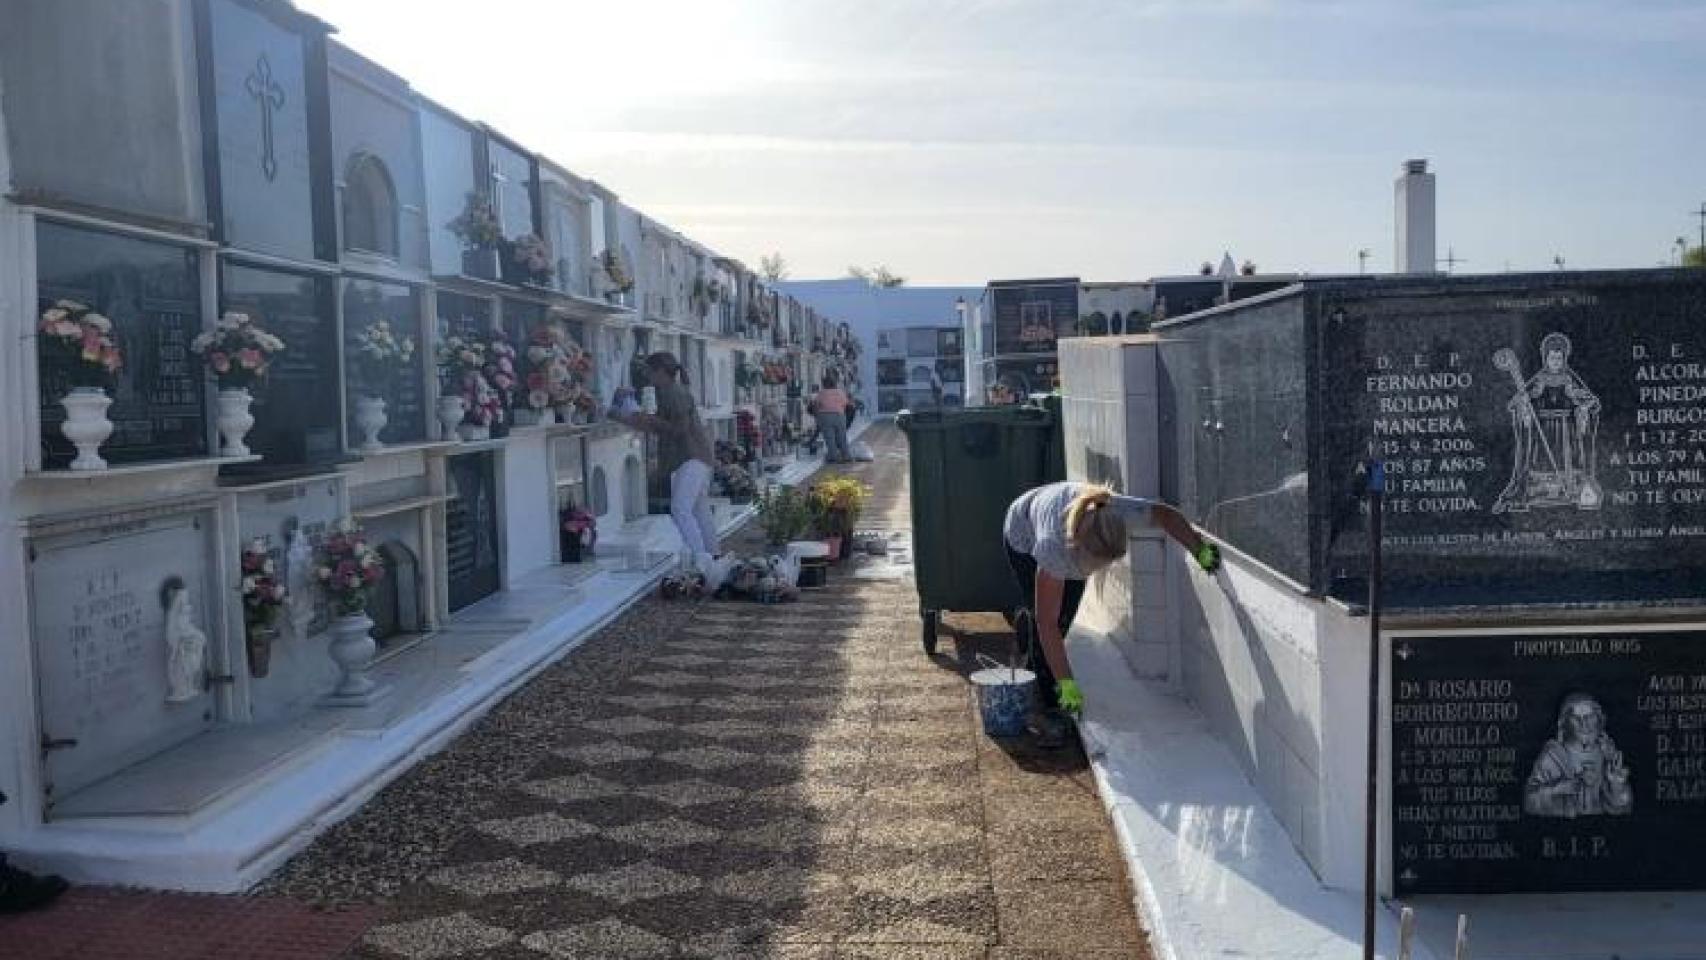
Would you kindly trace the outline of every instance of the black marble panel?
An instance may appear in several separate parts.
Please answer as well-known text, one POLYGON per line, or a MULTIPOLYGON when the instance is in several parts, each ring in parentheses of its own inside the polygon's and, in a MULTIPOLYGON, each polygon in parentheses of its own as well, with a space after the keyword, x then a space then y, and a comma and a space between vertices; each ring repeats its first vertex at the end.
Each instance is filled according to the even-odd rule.
POLYGON ((1164 407, 1164 462, 1176 465, 1180 482, 1163 490, 1199 524, 1303 583, 1311 578, 1310 560, 1306 320, 1302 299, 1293 298, 1230 313, 1187 327, 1169 336, 1162 355, 1170 401, 1164 407))
POLYGON ((1301 289, 1162 324, 1163 493, 1214 532, 1317 591, 1360 602, 1367 595, 1368 525, 1362 466, 1375 455, 1387 464, 1389 484, 1384 525, 1385 600, 1396 607, 1669 602, 1706 597, 1706 277, 1694 271, 1625 271, 1596 273, 1307 281, 1301 289))
POLYGON ((349 278, 343 286, 348 423, 349 434, 353 439, 362 436, 354 422, 356 397, 363 394, 385 398, 387 423, 380 433, 380 439, 389 444, 427 439, 426 380, 428 362, 420 329, 419 293, 408 285, 349 278), (416 350, 411 362, 379 370, 353 362, 355 342, 371 324, 387 321, 395 338, 411 337, 416 350))
POLYGON ((247 313, 259 326, 283 339, 286 348, 271 364, 266 382, 256 389, 252 412, 257 421, 247 440, 252 449, 263 456, 266 469, 330 463, 343 457, 340 424, 339 348, 334 307, 334 278, 294 273, 228 263, 223 266, 221 292, 224 309, 247 313))
POLYGON ((1696 889, 1706 883, 1700 864, 1706 855, 1706 631, 1629 632, 1588 631, 1581 633, 1394 638, 1392 660, 1391 767, 1392 859, 1397 894, 1696 889))
POLYGON ((1054 352, 1057 338, 1075 329, 1078 317, 1078 283, 1073 282, 992 288, 991 294, 994 317, 994 346, 996 355, 1054 352))
POLYGON ((1336 593, 1359 597, 1367 561, 1366 517, 1356 465, 1372 453, 1386 461, 1389 480, 1383 544, 1390 600, 1406 604, 1629 601, 1706 596, 1706 332, 1706 278, 1682 272, 1646 271, 1385 287, 1323 290, 1315 304, 1320 348, 1322 412, 1318 473, 1326 491, 1321 529, 1323 585, 1336 593))
POLYGON ((499 525, 499 507, 494 454, 488 451, 455 456, 448 460, 448 476, 452 498, 446 506, 448 605, 452 613, 496 592, 501 584, 499 525))
MULTIPOLYGON (((125 363, 109 392, 114 401, 107 414, 116 429, 100 452, 111 463, 124 464, 207 455, 208 439, 204 376, 187 347, 202 327, 198 259, 194 250, 84 229, 42 222, 37 231, 39 309, 45 309, 61 298, 85 303, 110 319, 125 363)), ((66 467, 76 452, 59 432, 65 415, 59 403, 72 386, 65 371, 43 364, 39 377, 43 466, 50 468, 66 467)))

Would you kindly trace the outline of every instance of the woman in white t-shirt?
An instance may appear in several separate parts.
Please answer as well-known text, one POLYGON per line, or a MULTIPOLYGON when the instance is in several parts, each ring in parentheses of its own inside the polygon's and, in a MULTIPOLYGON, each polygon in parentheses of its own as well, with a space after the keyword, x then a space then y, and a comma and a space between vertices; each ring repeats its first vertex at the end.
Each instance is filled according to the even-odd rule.
POLYGON ((1057 482, 1032 489, 1014 500, 1005 515, 1004 534, 1009 561, 1022 594, 1024 613, 1016 629, 1033 629, 1029 668, 1037 674, 1037 689, 1053 730, 1044 729, 1044 739, 1063 739, 1066 717, 1082 710, 1083 699, 1067 658, 1064 638, 1078 610, 1088 577, 1127 553, 1128 520, 1139 518, 1161 529, 1189 551, 1204 571, 1213 572, 1221 565, 1218 549, 1199 534, 1177 509, 1148 499, 1116 495, 1105 486, 1073 482, 1057 482))

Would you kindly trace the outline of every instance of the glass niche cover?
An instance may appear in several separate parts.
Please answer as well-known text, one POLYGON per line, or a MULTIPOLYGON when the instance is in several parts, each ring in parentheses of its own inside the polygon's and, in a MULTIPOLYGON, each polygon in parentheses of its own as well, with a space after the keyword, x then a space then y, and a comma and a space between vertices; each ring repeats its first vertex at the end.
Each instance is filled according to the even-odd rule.
POLYGON ((252 412, 257 421, 248 438, 249 447, 264 457, 266 467, 325 464, 342 458, 342 438, 339 422, 338 348, 331 278, 226 263, 222 272, 222 299, 225 310, 245 313, 259 326, 284 340, 285 349, 270 366, 267 379, 256 391, 252 412))
POLYGON ((344 281, 343 304, 347 426, 353 445, 360 443, 364 435, 357 423, 357 408, 361 400, 375 398, 384 402, 384 425, 378 431, 378 440, 388 444, 425 440, 427 428, 426 389, 426 361, 421 334, 419 292, 407 285, 358 279, 344 281))
MULTIPOLYGON (((46 222, 37 228, 38 314, 64 299, 84 304, 110 319, 123 364, 106 390, 114 401, 107 412, 115 430, 100 452, 112 464, 127 464, 204 456, 210 452, 203 375, 188 346, 202 326, 196 250, 46 222)), ((40 367, 41 453, 45 469, 66 468, 76 452, 59 430, 66 416, 60 402, 73 386, 72 371, 44 359, 40 367)))

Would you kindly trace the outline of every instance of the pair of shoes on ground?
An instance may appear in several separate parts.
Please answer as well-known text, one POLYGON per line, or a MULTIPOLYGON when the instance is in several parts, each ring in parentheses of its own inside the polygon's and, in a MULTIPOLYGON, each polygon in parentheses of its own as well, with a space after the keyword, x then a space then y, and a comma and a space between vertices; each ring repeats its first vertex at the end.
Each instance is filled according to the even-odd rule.
POLYGON ((0 915, 21 913, 48 906, 69 888, 67 882, 58 876, 48 875, 40 876, 9 866, 0 856, 0 915))

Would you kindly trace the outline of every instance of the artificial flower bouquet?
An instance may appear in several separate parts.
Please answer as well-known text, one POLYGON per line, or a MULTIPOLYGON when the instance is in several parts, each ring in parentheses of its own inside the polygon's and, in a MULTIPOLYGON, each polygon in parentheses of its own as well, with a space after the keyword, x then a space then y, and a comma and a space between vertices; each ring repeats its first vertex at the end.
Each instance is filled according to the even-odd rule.
POLYGON ((339 522, 320 544, 318 552, 317 578, 340 616, 360 615, 366 610, 370 589, 384 577, 384 565, 379 553, 368 545, 361 529, 353 520, 346 518, 339 522))
POLYGON ((70 300, 60 300, 40 314, 38 328, 40 355, 66 371, 73 386, 105 388, 123 365, 122 351, 116 344, 111 321, 85 304, 70 300))
POLYGON ((213 373, 221 390, 247 389, 256 385, 265 378, 273 358, 285 349, 285 342, 261 328, 248 314, 227 310, 216 323, 214 329, 199 334, 191 341, 191 349, 213 373))

